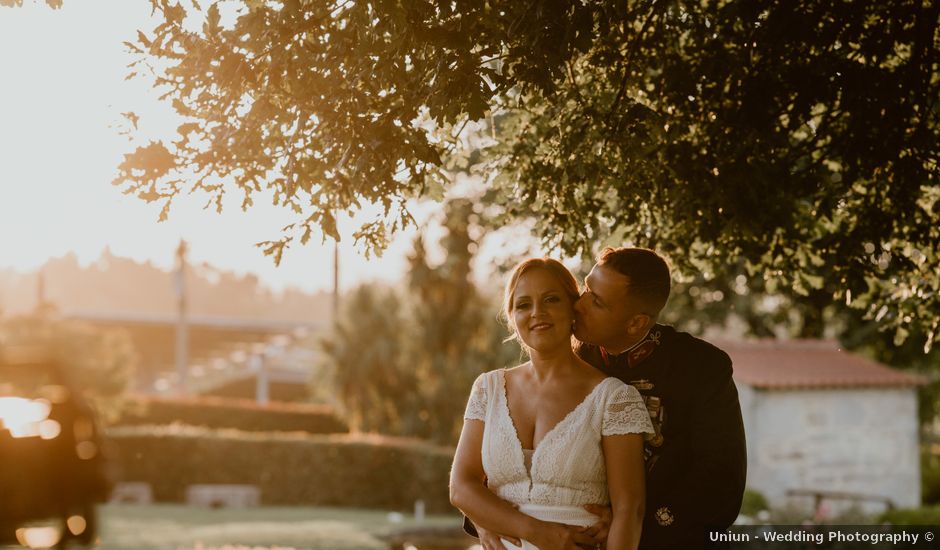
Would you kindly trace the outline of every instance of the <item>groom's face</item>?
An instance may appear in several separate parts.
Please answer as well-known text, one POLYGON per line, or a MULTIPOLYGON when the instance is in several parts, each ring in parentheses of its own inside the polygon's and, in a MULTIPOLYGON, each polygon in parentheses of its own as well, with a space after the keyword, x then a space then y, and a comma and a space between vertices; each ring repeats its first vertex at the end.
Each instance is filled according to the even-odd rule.
POLYGON ((585 280, 585 291, 575 305, 575 329, 574 334, 580 341, 615 349, 627 336, 627 331, 631 320, 637 313, 630 306, 628 296, 628 278, 610 267, 595 265, 585 280))

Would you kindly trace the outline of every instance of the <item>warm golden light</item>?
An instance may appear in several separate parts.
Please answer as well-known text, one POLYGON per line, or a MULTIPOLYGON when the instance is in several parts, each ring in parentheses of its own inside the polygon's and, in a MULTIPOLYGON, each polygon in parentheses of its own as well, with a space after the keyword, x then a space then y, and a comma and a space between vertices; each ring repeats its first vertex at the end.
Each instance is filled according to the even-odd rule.
POLYGON ((14 438, 27 437, 41 436, 40 424, 47 419, 51 408, 50 403, 44 399, 34 400, 16 397, 0 397, 0 425, 9 431, 14 438))
POLYGON ((60 530, 54 527, 28 527, 26 528, 20 528, 16 530, 16 538, 21 545, 30 548, 49 548, 57 544, 61 537, 60 530))
POLYGON ((73 427, 73 432, 76 440, 81 441, 93 439, 94 432, 94 428, 90 419, 83 417, 75 420, 73 427))
POLYGON ((69 399, 70 393, 66 386, 55 384, 51 384, 42 387, 41 391, 43 396, 53 403, 64 403, 69 399))
MULTIPOLYGON (((332 286, 331 269, 309 269, 309 265, 330 265, 334 245, 313 237, 303 250, 285 256, 279 268, 254 245, 281 230, 284 211, 257 197, 249 215, 240 208, 241 198, 228 193, 224 213, 207 218, 202 195, 182 196, 174 200, 171 218, 157 225, 159 205, 123 194, 109 182, 115 177, 116 167, 133 148, 121 131, 127 120, 120 113, 131 110, 140 116, 140 139, 175 139, 177 126, 185 121, 144 77, 127 80, 128 65, 139 57, 120 45, 135 35, 136 29, 152 29, 160 18, 146 1, 87 2, 65 1, 67 14, 46 8, 43 1, 28 1, 29 8, 0 10, 0 52, 24 51, 24 55, 3 55, 2 82, 30 82, 30 86, 4 86, 0 106, 0 183, 18 192, 5 194, 0 203, 0 268, 11 266, 22 272, 34 270, 51 258, 73 253, 82 266, 98 260, 106 246, 117 255, 151 263, 164 270, 172 266, 172 251, 182 235, 192 242, 192 261, 209 263, 222 269, 253 273, 277 291, 293 286, 311 292, 332 286), (13 238, 25 228, 38 228, 26 238, 13 238), (47 231, 51 227, 67 227, 69 231, 47 231), (207 231, 207 219, 218 231, 207 231), (79 186, 74 182, 96 182, 79 186)), ((354 245, 340 248, 344 286, 376 278, 393 283, 404 273, 417 229, 440 211, 439 204, 429 200, 411 210, 420 224, 411 227, 380 257, 365 258, 354 245)), ((370 221, 385 209, 382 204, 368 206, 347 223, 351 228, 370 221)), ((14 302, 32 307, 33 293, 26 297, 9 295, 14 302)), ((8 299, 2 306, 7 313, 14 311, 8 299)))
POLYGON ((98 451, 97 447, 94 442, 88 441, 81 441, 76 446, 76 453, 79 458, 83 460, 89 460, 95 457, 98 451))
POLYGON ((69 530, 73 535, 78 536, 82 534, 87 528, 87 523, 84 517, 79 515, 70 516, 66 521, 69 530))
POLYGON ((61 425, 56 420, 46 419, 39 423, 38 427, 39 434, 42 439, 49 440, 53 439, 59 436, 61 432, 61 425))

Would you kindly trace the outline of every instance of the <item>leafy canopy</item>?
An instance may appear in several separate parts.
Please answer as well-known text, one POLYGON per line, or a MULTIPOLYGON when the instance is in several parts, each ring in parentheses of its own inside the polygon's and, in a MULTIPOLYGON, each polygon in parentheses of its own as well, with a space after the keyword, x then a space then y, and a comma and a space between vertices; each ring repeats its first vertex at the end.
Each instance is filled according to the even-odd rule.
MULTIPOLYGON (((0 0, 0 7, 21 7, 23 3, 23 0, 0 0)), ((50 8, 57 9, 61 8, 64 0, 45 0, 45 2, 50 8)))
POLYGON ((261 244, 277 260, 295 237, 304 243, 316 229, 337 239, 335 215, 373 201, 384 206, 384 213, 354 235, 374 250, 411 219, 405 202, 412 197, 437 197, 449 184, 448 167, 480 172, 491 187, 486 199, 501 207, 496 224, 531 217, 544 241, 569 253, 588 253, 601 243, 626 241, 655 247, 668 255, 682 272, 713 278, 743 261, 750 277, 806 295, 835 281, 832 297, 859 308, 903 338, 910 329, 924 335, 929 349, 940 322, 940 185, 938 181, 940 3, 897 0, 878 2, 635 1, 361 0, 248 0, 243 3, 151 0, 160 24, 127 44, 171 103, 186 120, 174 141, 151 143, 126 156, 115 182, 127 192, 164 204, 163 217, 179 193, 203 191, 219 209, 225 192, 241 192, 245 209, 263 189, 291 212, 282 238, 261 244), (463 147, 467 121, 482 121, 482 145, 472 152, 463 147))

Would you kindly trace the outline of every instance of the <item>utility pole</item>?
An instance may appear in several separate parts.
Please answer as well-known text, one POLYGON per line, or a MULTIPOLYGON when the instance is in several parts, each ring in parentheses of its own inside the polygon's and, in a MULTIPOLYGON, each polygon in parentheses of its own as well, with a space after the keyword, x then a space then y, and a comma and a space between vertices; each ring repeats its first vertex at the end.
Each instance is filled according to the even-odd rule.
POLYGON ((333 307, 332 318, 333 324, 339 323, 339 309, 340 305, 339 300, 339 240, 334 240, 333 277, 333 301, 332 305, 333 307))
POLYGON ((184 396, 187 392, 188 350, 187 306, 185 282, 186 260, 187 244, 182 238, 176 252, 176 263, 175 286, 177 301, 177 315, 175 350, 176 367, 178 376, 178 384, 177 389, 179 394, 184 396))
POLYGON ((45 315, 48 311, 46 299, 44 266, 41 266, 37 272, 37 290, 35 311, 38 316, 45 315))
POLYGON ((335 231, 333 257, 333 285, 332 308, 332 322, 334 326, 339 322, 340 308, 340 302, 339 273, 340 267, 339 250, 340 232, 338 211, 334 211, 334 217, 335 231))
POLYGON ((261 349, 254 349, 249 357, 248 363, 251 371, 254 375, 256 380, 255 388, 256 402, 260 404, 268 404, 270 400, 270 380, 269 373, 267 369, 267 361, 265 355, 264 344, 256 347, 261 349))

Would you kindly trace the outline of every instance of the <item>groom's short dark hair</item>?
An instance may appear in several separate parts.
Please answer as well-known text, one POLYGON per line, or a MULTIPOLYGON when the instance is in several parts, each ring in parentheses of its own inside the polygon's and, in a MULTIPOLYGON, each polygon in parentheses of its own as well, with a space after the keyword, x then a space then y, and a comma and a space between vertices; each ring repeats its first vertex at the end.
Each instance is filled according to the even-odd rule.
POLYGON ((664 259, 652 250, 643 248, 623 247, 618 248, 606 247, 597 258, 597 265, 611 268, 623 275, 629 280, 628 287, 628 296, 632 299, 639 300, 643 305, 647 313, 655 317, 665 305, 671 291, 671 279, 668 265, 664 259))

